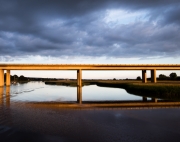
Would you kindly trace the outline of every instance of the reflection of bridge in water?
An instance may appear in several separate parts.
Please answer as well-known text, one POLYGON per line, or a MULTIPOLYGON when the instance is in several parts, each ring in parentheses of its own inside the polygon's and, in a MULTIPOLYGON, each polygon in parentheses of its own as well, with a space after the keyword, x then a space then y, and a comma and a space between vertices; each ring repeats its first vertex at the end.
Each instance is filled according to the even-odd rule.
POLYGON ((11 106, 10 105, 10 86, 6 86, 6 90, 4 93, 4 87, 0 87, 0 104, 1 106, 5 104, 6 104, 7 107, 11 106))
MULTIPOLYGON (((3 87, 5 85, 4 82, 4 70, 6 70, 6 96, 9 94, 10 90, 11 89, 7 86, 10 86, 11 82, 10 77, 10 71, 13 70, 77 70, 77 102, 80 104, 82 104, 82 71, 85 70, 130 70, 141 70, 142 72, 142 83, 146 83, 147 82, 146 71, 149 70, 151 71, 151 81, 152 83, 156 83, 157 82, 156 77, 156 70, 180 70, 180 64, 0 64, 0 93, 4 90, 3 87)), ((148 99, 145 97, 143 97, 143 100, 145 101, 148 99)), ((154 102, 157 102, 157 99, 153 99, 154 102)), ((6 103, 10 102, 10 100, 7 100, 6 103)), ((6 97, 9 98, 11 97, 6 97)))
MULTIPOLYGON (((166 101, 161 100, 156 103, 154 102, 157 102, 157 99, 152 98, 151 100, 147 100, 147 97, 143 97, 143 100, 138 100, 120 101, 83 101, 83 104, 82 101, 82 92, 77 92, 77 99, 78 103, 72 101, 72 102, 31 102, 26 102, 26 103, 19 101, 21 102, 12 101, 11 103, 11 99, 10 86, 5 86, 7 87, 0 87, 0 109, 3 108, 10 108, 10 106, 18 105, 22 105, 23 104, 25 106, 36 107, 40 106, 41 107, 49 107, 68 108, 104 108, 108 107, 115 108, 119 107, 124 108, 137 108, 146 107, 144 108, 151 107, 149 108, 156 107, 162 107, 160 108, 166 107, 164 108, 171 107, 178 107, 180 106, 180 102, 176 102, 166 101)), ((78 89, 82 90, 82 86, 78 89)))

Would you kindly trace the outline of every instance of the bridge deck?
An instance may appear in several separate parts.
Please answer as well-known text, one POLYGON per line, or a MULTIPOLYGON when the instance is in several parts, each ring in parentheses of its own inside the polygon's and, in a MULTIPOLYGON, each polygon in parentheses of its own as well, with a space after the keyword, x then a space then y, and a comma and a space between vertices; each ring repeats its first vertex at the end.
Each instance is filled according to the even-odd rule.
POLYGON ((0 64, 0 69, 7 70, 76 70, 80 69, 85 70, 154 70, 152 69, 161 70, 180 70, 180 64, 0 64))

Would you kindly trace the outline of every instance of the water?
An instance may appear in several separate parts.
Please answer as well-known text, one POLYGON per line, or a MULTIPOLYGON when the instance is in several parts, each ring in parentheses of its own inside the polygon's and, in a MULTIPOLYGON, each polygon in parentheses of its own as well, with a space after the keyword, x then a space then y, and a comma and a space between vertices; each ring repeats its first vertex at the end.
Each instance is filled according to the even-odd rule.
MULTIPOLYGON (((78 88, 74 87, 51 85, 47 85, 46 86, 44 82, 29 82, 29 83, 13 85, 11 86, 10 91, 11 101, 14 102, 18 101, 29 102, 37 102, 52 101, 56 102, 65 101, 76 101, 77 99, 77 89, 78 88)), ((108 101, 135 100, 142 100, 142 97, 129 94, 123 89, 117 88, 113 88, 99 87, 95 85, 89 85, 91 86, 86 86, 82 87, 82 101, 108 101)))
MULTIPOLYGON (((68 101, 76 101, 77 91, 76 87, 46 85, 42 82, 30 82, 24 84, 12 85, 10 90, 5 87, 0 89, 1 96, 0 97, 0 142, 18 142, 20 141, 37 142, 41 141, 46 142, 77 142, 102 142, 100 141, 107 142, 142 142, 147 141, 152 142, 164 142, 169 141, 178 142, 180 138, 180 108, 158 109, 115 109, 111 108, 93 109, 65 109, 54 107, 45 107, 29 105, 32 102, 46 102, 51 101, 55 102, 68 101)), ((82 87, 82 95, 83 101, 114 100, 142 100, 142 97, 131 95, 122 89, 112 88, 106 88, 92 85, 82 87)))

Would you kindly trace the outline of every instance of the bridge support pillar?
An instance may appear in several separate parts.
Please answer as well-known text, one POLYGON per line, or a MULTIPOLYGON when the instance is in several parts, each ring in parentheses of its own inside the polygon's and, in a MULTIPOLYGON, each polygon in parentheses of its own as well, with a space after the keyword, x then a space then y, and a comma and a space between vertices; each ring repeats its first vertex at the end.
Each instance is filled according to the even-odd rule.
POLYGON ((147 97, 142 96, 144 97, 142 97, 143 101, 143 102, 147 102, 147 97))
POLYGON ((157 98, 151 98, 152 102, 158 103, 156 102, 158 102, 157 98))
POLYGON ((77 70, 77 102, 80 104, 82 104, 82 70, 77 70))
POLYGON ((4 86, 4 70, 0 70, 0 87, 4 86))
POLYGON ((147 82, 146 74, 146 70, 142 70, 142 82, 145 83, 147 82))
POLYGON ((10 86, 11 83, 10 70, 7 70, 6 73, 6 86, 10 86))
POLYGON ((157 82, 156 77, 156 70, 154 69, 155 70, 151 70, 151 81, 152 83, 156 83, 157 82))

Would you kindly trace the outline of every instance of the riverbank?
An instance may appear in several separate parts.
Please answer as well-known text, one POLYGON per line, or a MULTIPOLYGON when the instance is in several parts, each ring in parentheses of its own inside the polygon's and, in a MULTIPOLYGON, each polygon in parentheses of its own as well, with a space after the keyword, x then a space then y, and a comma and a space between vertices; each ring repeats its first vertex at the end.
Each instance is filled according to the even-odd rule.
MULTIPOLYGON (((157 83, 150 83, 152 82, 144 83, 140 82, 142 81, 128 80, 130 81, 124 80, 110 80, 112 81, 106 80, 83 80, 82 83, 83 87, 85 85, 96 85, 102 87, 107 87, 120 88, 125 89, 128 93, 140 96, 142 96, 154 98, 169 99, 173 100, 178 101, 180 100, 180 81, 160 81, 157 83)), ((67 80, 64 80, 60 81, 49 81, 44 83, 46 84, 57 85, 76 86, 78 86, 77 85, 76 81, 67 80)))
MULTIPOLYGON (((59 81, 45 81, 45 84, 50 85, 58 85, 69 86, 76 87, 77 85, 77 81, 75 80, 63 80, 59 81)), ((83 81, 82 84, 82 86, 91 85, 96 85, 97 81, 83 81)))
MULTIPOLYGON (((16 83, 22 84, 30 82, 31 81, 11 81, 11 84, 18 84, 16 83)), ((6 82, 3 84, 6 85, 6 82)))
POLYGON ((98 82, 97 85, 99 86, 106 87, 110 87, 121 88, 125 89, 128 93, 140 96, 150 97, 153 98, 157 98, 166 99, 175 100, 179 101, 180 99, 180 84, 175 82, 168 82, 150 83, 139 83, 135 82, 127 83, 114 83, 102 82, 98 82))

